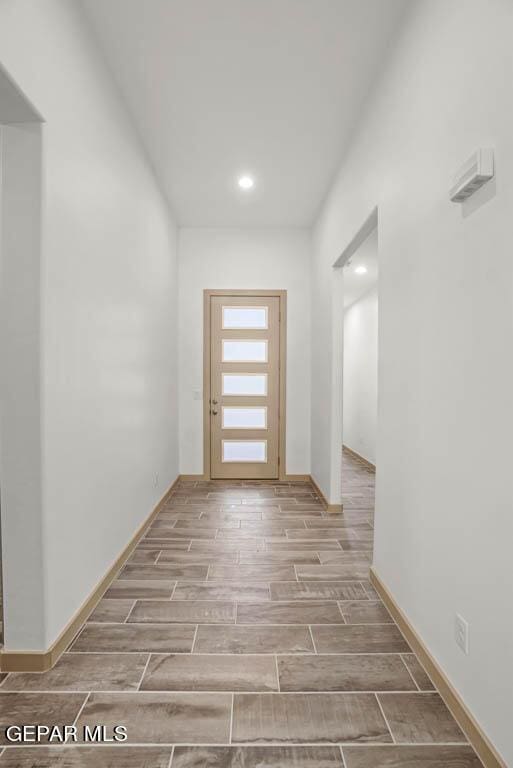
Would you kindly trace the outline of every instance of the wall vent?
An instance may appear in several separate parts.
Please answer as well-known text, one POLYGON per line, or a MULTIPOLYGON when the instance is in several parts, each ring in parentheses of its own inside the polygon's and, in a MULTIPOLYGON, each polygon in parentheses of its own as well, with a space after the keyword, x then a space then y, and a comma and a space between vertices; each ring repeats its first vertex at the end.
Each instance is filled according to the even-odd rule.
POLYGON ((451 201, 456 202, 463 202, 494 176, 494 156, 493 149, 485 149, 481 148, 474 153, 459 170, 455 178, 454 183, 450 190, 449 196, 451 201))

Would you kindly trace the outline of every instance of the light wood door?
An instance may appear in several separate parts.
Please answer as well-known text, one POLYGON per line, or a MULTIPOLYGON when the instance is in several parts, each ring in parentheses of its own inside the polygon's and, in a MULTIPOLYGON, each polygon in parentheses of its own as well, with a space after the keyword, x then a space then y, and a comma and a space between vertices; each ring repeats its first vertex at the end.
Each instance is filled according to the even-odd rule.
POLYGON ((276 296, 231 296, 212 296, 210 300, 211 342, 210 366, 211 472, 212 478, 279 478, 280 327, 280 298, 276 296))

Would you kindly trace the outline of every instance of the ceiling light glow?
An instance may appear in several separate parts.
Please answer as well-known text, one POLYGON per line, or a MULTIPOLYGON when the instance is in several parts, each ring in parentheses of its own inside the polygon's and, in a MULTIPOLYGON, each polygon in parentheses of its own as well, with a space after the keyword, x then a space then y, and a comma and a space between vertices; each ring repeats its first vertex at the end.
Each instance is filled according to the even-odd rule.
POLYGON ((247 175, 242 175, 238 180, 238 185, 241 189, 246 190, 253 188, 254 184, 254 180, 251 176, 247 175))
POLYGON ((367 269, 365 266, 361 265, 359 266, 357 266, 354 270, 355 273, 361 275, 366 274, 368 270, 367 269))

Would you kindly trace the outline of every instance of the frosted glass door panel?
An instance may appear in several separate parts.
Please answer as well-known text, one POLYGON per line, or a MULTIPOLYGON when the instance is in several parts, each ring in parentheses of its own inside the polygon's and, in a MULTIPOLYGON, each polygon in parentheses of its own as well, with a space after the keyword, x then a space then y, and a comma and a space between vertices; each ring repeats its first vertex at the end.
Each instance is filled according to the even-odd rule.
POLYGON ((267 407, 222 407, 222 429, 267 429, 267 407))
POLYGON ((223 306, 222 311, 222 329, 268 329, 268 324, 267 307, 245 307, 223 306))
POLYGON ((209 392, 204 403, 205 425, 210 446, 210 476, 214 479, 278 479, 280 475, 280 414, 284 418, 284 408, 280 408, 280 397, 284 396, 280 358, 285 356, 285 327, 281 324, 282 302, 285 310, 285 297, 275 291, 261 293, 242 289, 241 291, 217 292, 208 299, 210 305, 205 318, 210 324, 209 350, 204 359, 209 366, 209 392))
POLYGON ((222 394, 226 396, 267 396, 267 374, 228 374, 224 373, 222 376, 222 394))
POLYGON ((267 340, 230 340, 222 339, 222 362, 267 362, 267 340))
POLYGON ((267 441, 250 440, 246 441, 228 440, 222 440, 222 460, 224 463, 235 462, 250 462, 267 463, 267 441))

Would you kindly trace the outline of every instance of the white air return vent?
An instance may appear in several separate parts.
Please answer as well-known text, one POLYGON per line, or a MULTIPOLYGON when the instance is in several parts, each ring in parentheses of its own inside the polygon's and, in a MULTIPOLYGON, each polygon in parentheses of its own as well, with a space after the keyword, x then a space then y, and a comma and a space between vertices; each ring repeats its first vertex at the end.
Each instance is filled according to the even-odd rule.
POLYGON ((450 199, 454 202, 462 202, 468 198, 484 184, 492 178, 494 174, 494 154, 492 149, 480 149, 475 152, 459 170, 455 179, 454 184, 450 190, 450 199))

